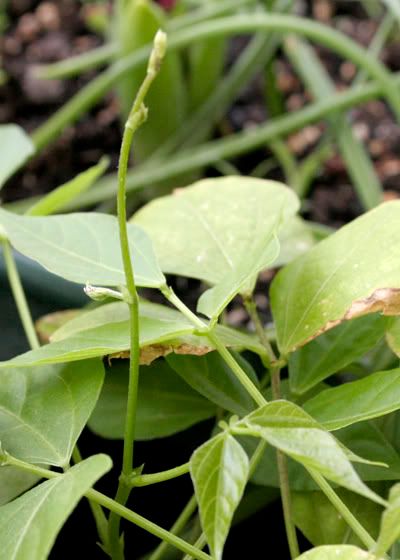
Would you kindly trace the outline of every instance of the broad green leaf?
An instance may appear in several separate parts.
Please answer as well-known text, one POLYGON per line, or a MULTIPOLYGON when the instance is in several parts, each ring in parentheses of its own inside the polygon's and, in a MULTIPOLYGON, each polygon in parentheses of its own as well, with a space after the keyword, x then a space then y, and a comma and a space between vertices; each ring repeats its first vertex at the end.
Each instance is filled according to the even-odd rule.
POLYGON ((316 244, 316 240, 307 222, 298 216, 295 216, 286 222, 279 234, 280 252, 278 258, 274 263, 274 267, 280 267, 287 264, 310 249, 316 244))
POLYGON ((400 357, 400 318, 393 318, 390 322, 386 334, 386 339, 388 344, 391 349, 396 355, 400 357))
POLYGON ((341 370, 346 366, 365 354, 378 343, 384 335, 387 319, 376 314, 372 314, 343 323, 314 339, 289 356, 289 373, 291 389, 296 393, 304 393, 334 373, 341 370))
POLYGON ((259 408, 243 419, 233 428, 239 435, 249 435, 262 438, 303 465, 307 469, 312 469, 317 471, 326 478, 346 488, 380 503, 382 499, 373 492, 361 481, 349 460, 344 449, 336 439, 298 406, 287 401, 276 401, 259 408))
POLYGON ((299 202, 294 193, 280 183, 251 178, 235 177, 202 180, 189 187, 175 191, 172 195, 152 201, 135 215, 133 220, 151 236, 162 271, 197 278, 216 287, 211 293, 205 293, 199 303, 199 311, 213 317, 217 316, 221 309, 236 293, 252 289, 257 274, 272 263, 278 257, 278 245, 275 237, 283 223, 293 216, 299 208, 299 202), (164 235, 167 228, 170 235, 164 235))
POLYGON ((55 189, 35 203, 27 210, 26 215, 35 216, 44 216, 58 212, 63 210, 66 205, 80 194, 89 189, 101 175, 105 172, 109 165, 109 157, 103 157, 98 164, 79 174, 71 180, 55 189))
POLYGON ((400 536, 400 484, 396 484, 391 488, 389 496, 389 503, 382 516, 379 536, 376 545, 373 549, 373 551, 377 556, 382 555, 382 557, 400 536))
POLYGON ((393 201, 384 204, 358 218, 318 244, 307 253, 284 268, 275 278, 271 287, 271 304, 277 330, 278 343, 282 354, 288 354, 324 332, 345 321, 370 313, 379 311, 386 315, 395 315, 400 313, 400 260, 397 250, 400 240, 400 201, 393 201))
MULTIPOLYGON (((201 357, 197 356, 179 356, 173 353, 167 357, 167 362, 190 386, 209 400, 222 408, 240 416, 244 416, 254 409, 254 402, 252 398, 237 379, 231 370, 215 351, 201 357)), ((258 380, 251 367, 239 354, 237 358, 254 383, 258 385, 258 380)))
POLYGON ((30 488, 39 481, 39 476, 21 470, 15 467, 7 466, 0 466, 0 506, 1 506, 9 502, 30 488))
MULTIPOLYGON (((352 532, 347 523, 323 493, 318 491, 309 492, 292 492, 292 501, 293 521, 310 542, 315 546, 331 544, 351 544, 359 546, 363 544, 356 535, 352 532)), ((337 489, 336 492, 353 514, 373 538, 377 538, 382 509, 379 505, 363 497, 343 489, 337 489)))
POLYGON ((355 469, 362 480, 367 481, 395 480, 400 478, 400 456, 373 421, 368 421, 350 425, 335 432, 335 436, 345 448, 352 451, 356 457, 349 456, 350 460, 356 462, 355 469), (359 462, 357 457, 362 457, 366 460, 387 465, 387 467, 359 462))
POLYGON ((315 548, 303 554, 296 559, 299 560, 383 560, 383 558, 379 558, 373 554, 354 546, 348 545, 328 545, 315 548))
POLYGON ((190 460, 190 469, 197 499, 199 506, 201 523, 212 555, 213 560, 221 560, 223 549, 231 524, 233 515, 242 497, 247 481, 249 470, 249 461, 246 453, 238 442, 229 433, 223 433, 208 441, 196 450, 190 460))
MULTIPOLYGON (((125 303, 117 302, 102 306, 96 309, 79 315, 64 325, 51 336, 51 343, 16 357, 9 361, 0 363, 0 367, 17 367, 42 364, 61 363, 108 355, 112 357, 129 357, 130 341, 128 307, 125 303)), ((140 305, 140 330, 141 364, 149 364, 158 357, 172 353, 202 355, 214 349, 213 345, 203 336, 194 336, 194 326, 180 313, 166 307, 142 301, 140 305)), ((263 355, 265 352, 262 346, 251 337, 233 329, 217 325, 216 330, 224 344, 238 350, 246 348, 263 355)))
MULTIPOLYGON (((165 437, 185 429, 201 421, 215 416, 217 410, 215 405, 209 402, 187 385, 168 365, 164 360, 158 360, 150 366, 144 366, 140 368, 137 415, 136 420, 136 439, 143 440, 165 437)), ((128 381, 128 363, 123 363, 112 367, 107 373, 103 389, 96 407, 89 421, 89 427, 96 433, 104 437, 112 439, 122 439, 124 435, 128 381)))
MULTIPOLYGON (((364 481, 398 480, 400 476, 400 460, 396 451, 385 438, 380 430, 370 422, 363 422, 337 431, 335 435, 339 442, 348 450, 350 449, 369 460, 388 464, 387 468, 356 463, 354 466, 360 478, 364 481)), ((268 446, 251 480, 258 485, 279 487, 279 480, 277 471, 275 450, 268 446)), ((308 491, 317 489, 315 484, 301 465, 289 457, 288 462, 289 477, 291 489, 298 491, 308 491)), ((256 441, 252 438, 243 438, 242 443, 249 455, 256 449, 256 441)))
MULTIPOLYGON (((52 334, 51 339, 53 342, 65 339, 82 331, 108 324, 121 322, 129 320, 129 311, 127 305, 121 302, 116 302, 104 305, 96 309, 84 312, 79 312, 79 316, 70 321, 66 321, 61 327, 52 334)), ((174 309, 158 304, 151 303, 142 299, 140 301, 140 314, 142 318, 144 317, 155 320, 164 325, 171 324, 175 324, 178 333, 181 328, 193 330, 191 323, 179 312, 174 309)), ((219 339, 227 346, 234 348, 239 351, 244 350, 249 350, 260 355, 265 355, 265 349, 259 341, 257 337, 246 332, 222 325, 215 326, 219 339)), ((201 345, 206 345, 205 339, 201 345)), ((58 312, 57 317, 63 312, 58 312)))
POLYGON ((279 243, 276 237, 272 237, 269 241, 261 240, 261 242, 254 242, 255 248, 252 254, 248 260, 244 259, 236 268, 232 273, 227 275, 222 281, 202 294, 198 302, 197 311, 216 321, 222 312, 232 299, 239 293, 243 295, 251 294, 253 292, 257 275, 262 270, 266 268, 276 260, 279 254, 279 243))
POLYGON ((216 285, 225 279, 228 274, 233 274, 244 261, 250 261, 255 245, 263 239, 268 242, 272 234, 277 231, 282 222, 290 218, 298 210, 298 201, 294 194, 281 183, 250 178, 236 177, 201 180, 188 188, 177 190, 171 195, 153 200, 133 216, 133 221, 147 232, 151 239, 162 270, 165 272, 199 279, 211 285, 216 285), (164 234, 168 228, 169 236, 164 234))
POLYGON ((304 407, 306 411, 328 429, 333 430, 366 420, 381 416, 400 409, 400 368, 388 371, 378 372, 357 381, 346 383, 340 386, 323 391, 313 398, 305 403, 304 407))
POLYGON ((104 374, 103 366, 101 360, 91 360, 68 365, 48 366, 15 370, 7 369, 0 371, 0 439, 6 451, 19 459, 34 463, 55 465, 65 467, 69 462, 73 448, 95 405, 101 390, 104 374))
POLYGON ((67 472, 41 484, 10 503, 0 508, 0 541, 1 557, 8 560, 42 560, 48 557, 57 535, 62 526, 81 498, 94 484, 102 476, 111 469, 111 459, 105 455, 97 455, 89 458, 68 470, 67 472))
MULTIPOLYGON (((0 225, 4 228, 11 243, 19 252, 38 262, 51 272, 73 282, 96 284, 104 286, 117 286, 125 284, 125 277, 122 264, 117 221, 116 217, 98 213, 78 213, 74 214, 42 217, 19 216, 0 209, 0 225)), ((138 286, 157 287, 165 284, 165 279, 159 268, 149 239, 143 230, 133 225, 128 225, 128 236, 135 269, 135 280, 138 286)))
POLYGON ((30 156, 34 154, 34 146, 28 135, 19 126, 12 124, 0 125, 0 144, 1 148, 0 157, 0 190, 9 177, 10 177, 23 165, 30 156))

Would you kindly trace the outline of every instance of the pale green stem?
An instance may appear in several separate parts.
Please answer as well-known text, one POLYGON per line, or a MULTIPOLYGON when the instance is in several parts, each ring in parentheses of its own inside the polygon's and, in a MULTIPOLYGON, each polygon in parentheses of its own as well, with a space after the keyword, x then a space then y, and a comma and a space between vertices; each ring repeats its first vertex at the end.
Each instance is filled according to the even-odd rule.
POLYGON ((32 318, 25 295, 20 278, 11 247, 8 241, 0 238, 3 250, 3 255, 8 278, 15 302, 24 331, 30 345, 31 349, 35 349, 39 348, 40 344, 38 340, 32 318))
POLYGON ((184 464, 177 467, 160 472, 156 473, 141 475, 133 476, 129 477, 129 482, 131 487, 141 487, 158 483, 173 479, 188 473, 190 467, 189 462, 184 464))
POLYGON ((377 544, 374 540, 359 522, 325 479, 317 472, 311 469, 307 469, 310 475, 331 503, 351 528, 354 533, 369 550, 371 548, 377 544))
MULTIPOLYGON (((276 451, 278 471, 285 527, 291 558, 294 559, 300 554, 295 525, 293 522, 290 487, 287 458, 278 448, 276 451)), ((277 359, 268 338, 259 316, 255 302, 253 297, 244 299, 245 306, 254 324, 259 340, 266 350, 272 362, 272 368, 270 366, 271 384, 273 399, 276 400, 281 398, 280 381, 280 373, 281 365, 273 365, 277 363, 277 359)))
MULTIPOLYGON (((194 544, 194 545, 196 548, 201 550, 206 546, 207 542, 204 532, 199 537, 194 544)), ((192 560, 193 558, 193 556, 189 554, 186 554, 183 558, 182 560, 192 560)))
MULTIPOLYGON (((179 535, 185 527, 197 508, 197 501, 194 494, 190 499, 170 530, 171 533, 175 535, 179 535)), ((161 560, 164 555, 167 551, 170 545, 164 540, 153 552, 149 557, 148 560, 161 560)))
MULTIPOLYGON (((107 547, 108 539, 108 522, 103 510, 101 506, 97 503, 92 500, 88 500, 89 506, 91 510, 96 526, 99 535, 103 544, 107 547)), ((80 463, 82 459, 81 455, 77 446, 75 446, 72 454, 73 460, 75 464, 80 463)))
MULTIPOLYGON (((109 510, 115 513, 118 517, 122 517, 185 553, 190 554, 198 560, 211 560, 210 556, 204 553, 177 536, 162 528, 138 514, 130 510, 116 501, 93 489, 89 489, 85 494, 88 499, 94 501, 109 510)), ((0 464, 14 466, 26 472, 29 472, 43 478, 52 479, 62 476, 62 473, 51 471, 38 466, 23 462, 4 453, 0 458, 0 464)))
POLYGON ((236 377, 258 405, 261 406, 265 405, 267 401, 224 345, 219 339, 214 330, 210 330, 209 326, 195 315, 176 295, 170 287, 163 287, 161 290, 166 299, 176 307, 198 330, 198 334, 204 335, 213 345, 223 359, 232 370, 236 377))
MULTIPOLYGON (((134 278, 134 271, 130 251, 127 227, 126 204, 126 177, 132 141, 135 132, 146 119, 147 111, 143 104, 146 95, 159 70, 166 48, 166 35, 158 31, 154 41, 154 47, 150 57, 146 76, 138 92, 126 124, 123 136, 119 161, 118 176, 117 214, 118 220, 121 252, 128 294, 127 298, 130 320, 130 356, 127 408, 125 424, 122 469, 116 496, 116 501, 124 505, 128 500, 131 489, 127 481, 133 469, 133 457, 136 422, 137 399, 139 376, 139 359, 140 355, 139 338, 139 301, 134 278)), ((123 560, 123 555, 119 535, 120 517, 112 511, 109 521, 109 542, 110 550, 113 560, 123 560)))

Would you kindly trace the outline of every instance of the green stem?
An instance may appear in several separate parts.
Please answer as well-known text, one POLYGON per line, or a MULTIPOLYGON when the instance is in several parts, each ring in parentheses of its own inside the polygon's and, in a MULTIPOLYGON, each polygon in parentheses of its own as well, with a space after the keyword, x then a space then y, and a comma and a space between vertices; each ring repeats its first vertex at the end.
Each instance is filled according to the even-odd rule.
MULTIPOLYGON (((91 510, 96 526, 99 535, 103 545, 106 547, 108 546, 108 522, 103 510, 101 506, 97 503, 92 500, 88 500, 89 506, 91 510)), ((82 459, 81 455, 77 446, 75 446, 72 454, 73 460, 75 464, 80 463, 82 459)))
MULTIPOLYGON (((115 513, 118 517, 122 517, 185 553, 190 554, 198 560, 211 560, 210 556, 204 553, 175 535, 127 508, 114 500, 93 489, 89 489, 85 494, 88 499, 94 501, 100 505, 115 513)), ((0 458, 0 464, 14 466, 26 472, 29 472, 43 478, 52 479, 62 476, 62 473, 51 471, 38 466, 23 462, 7 454, 3 454, 0 458)))
MULTIPOLYGON (((207 540, 204 533, 202 533, 198 538, 194 544, 194 546, 198 549, 202 550, 206 545, 207 544, 207 540)), ((193 556, 189 554, 186 554, 183 558, 183 560, 192 560, 193 558, 193 556)))
POLYGON ((130 477, 130 483, 131 487, 141 487, 150 485, 162 482, 173 479, 186 474, 189 472, 189 463, 186 463, 177 467, 160 472, 156 473, 134 476, 130 477))
MULTIPOLYGON (((197 508, 197 501, 194 494, 190 499, 170 530, 170 534, 179 535, 185 527, 197 508)), ((169 544, 165 541, 162 541, 159 545, 153 552, 149 557, 148 560, 161 560, 161 559, 169 548, 169 544)))
MULTIPOLYGON (((298 557, 300 553, 295 526, 293 522, 290 487, 287 458, 281 451, 277 449, 276 453, 282 505, 285 527, 291 558, 294 559, 298 557)), ((261 343, 265 348, 271 359, 272 364, 277 361, 275 354, 271 346, 259 316, 254 298, 249 298, 244 301, 247 310, 255 326, 257 334, 261 343)), ((281 398, 280 378, 280 366, 273 366, 270 368, 271 380, 271 384, 273 399, 277 400, 281 398)))
MULTIPOLYGON (((158 32, 155 37, 153 50, 150 57, 146 76, 138 92, 126 123, 122 141, 118 171, 117 215, 118 219, 121 252, 128 293, 127 298, 130 320, 130 354, 127 408, 125 424, 122 469, 115 501, 124 505, 129 498, 130 490, 127 480, 133 469, 133 458, 136 422, 137 399, 139 376, 139 360, 140 356, 139 337, 139 301, 134 278, 134 271, 130 251, 127 227, 126 204, 126 178, 132 140, 136 131, 147 118, 147 110, 143 104, 146 95, 159 70, 166 48, 166 37, 164 33, 158 32)), ((120 518, 116 513, 112 511, 109 521, 109 545, 112 558, 118 560, 123 558, 119 534, 120 518)))
POLYGON ((32 318, 21 282, 10 244, 6 239, 1 239, 1 243, 3 250, 3 255, 8 278, 13 295, 24 330, 26 336, 30 345, 31 349, 35 349, 39 348, 40 344, 38 340, 32 318))
MULTIPOLYGON (((396 114, 400 119, 400 99, 391 75, 379 61, 373 57, 367 55, 364 49, 340 32, 319 23, 307 19, 288 15, 264 14, 250 15, 240 14, 201 23, 179 31, 171 38, 169 50, 184 48, 196 41, 206 40, 212 37, 227 36, 242 33, 249 33, 259 31, 289 32, 303 35, 333 50, 362 68, 379 83, 379 88, 387 98, 396 114)), ((146 62, 150 50, 147 46, 118 61, 84 88, 68 103, 43 125, 36 130, 32 137, 38 151, 47 145, 53 139, 61 133, 64 128, 77 120, 82 114, 102 97, 115 83, 121 77, 146 62)))
POLYGON ((246 309, 254 325, 255 330, 258 337, 261 343, 264 347, 266 351, 269 358, 270 362, 275 362, 277 358, 269 340, 267 333, 264 328, 260 319, 259 313, 257 311, 257 307, 253 296, 244 298, 243 302, 246 309))
POLYGON ((369 549, 377 544, 374 540, 354 516, 348 508, 335 492, 325 479, 317 472, 311 469, 306 469, 328 499, 348 524, 364 545, 369 549))
POLYGON ((170 286, 164 286, 160 288, 165 298, 185 316, 199 331, 201 333, 206 333, 208 330, 208 324, 203 321, 192 312, 179 298, 170 286))
POLYGON ((198 330, 198 334, 202 334, 207 337, 223 359, 232 370, 240 382, 259 406, 264 406, 267 402, 263 396, 223 344, 213 330, 210 330, 209 326, 196 316, 176 295, 171 288, 164 286, 161 290, 166 299, 176 307, 198 330))
POLYGON ((222 358, 231 369, 237 378, 243 386, 252 397, 259 407, 267 404, 267 401, 256 386, 253 383, 229 351, 219 339, 215 332, 211 331, 206 336, 214 346, 222 358))

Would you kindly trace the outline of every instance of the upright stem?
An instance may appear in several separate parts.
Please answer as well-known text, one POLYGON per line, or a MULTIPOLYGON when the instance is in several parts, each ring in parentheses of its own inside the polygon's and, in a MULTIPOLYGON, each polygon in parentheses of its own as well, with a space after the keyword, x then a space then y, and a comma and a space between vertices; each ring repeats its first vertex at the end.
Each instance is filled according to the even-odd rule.
MULTIPOLYGON (((129 377, 123 451, 122 469, 115 501, 123 505, 127 502, 131 490, 128 480, 133 468, 133 459, 139 374, 139 301, 134 278, 134 271, 130 252, 126 216, 126 179, 132 140, 135 132, 147 118, 147 110, 144 104, 145 97, 159 70, 166 48, 166 35, 160 30, 155 37, 153 50, 150 57, 146 76, 138 92, 126 123, 121 146, 118 173, 118 184, 117 207, 121 252, 124 269, 127 290, 126 301, 129 307, 130 327, 130 354, 129 377)), ((112 511, 109 521, 109 540, 110 552, 113 560, 123 560, 123 555, 119 534, 120 516, 112 511)))
MULTIPOLYGON (((290 553, 292 559, 296 558, 300 554, 295 525, 294 526, 292 515, 291 498, 287 459, 285 455, 278 449, 276 453, 281 496, 285 527, 290 553)), ((253 322, 260 341, 265 348, 272 363, 270 370, 271 378, 271 385, 273 400, 281 399, 280 378, 280 367, 277 363, 277 359, 274 351, 269 341, 260 319, 254 299, 253 297, 244 299, 245 306, 253 322)))
POLYGON ((325 479, 320 474, 313 470, 307 469, 310 475, 335 508, 342 516, 352 530, 369 550, 377 544, 374 540, 354 516, 348 508, 335 492, 325 479))
POLYGON ((243 386, 253 398, 256 403, 260 406, 267 404, 266 400, 244 371, 224 345, 219 339, 214 330, 210 330, 209 326, 195 315, 176 295, 171 288, 166 286, 161 289, 164 296, 199 330, 199 334, 203 334, 213 345, 219 354, 232 370, 235 375, 243 386))
MULTIPOLYGON (((197 507, 197 501, 195 496, 193 495, 190 499, 170 530, 170 534, 179 535, 186 525, 192 516, 195 511, 197 507)), ((148 560, 161 560, 170 545, 164 540, 153 552, 149 557, 148 560)))
MULTIPOLYGON (((107 519, 102 508, 98 503, 94 501, 89 499, 88 501, 96 526, 99 536, 104 546, 107 546, 108 540, 108 526, 107 519)), ((76 464, 82 461, 81 455, 77 446, 75 445, 72 455, 74 463, 76 464)))
POLYGON ((13 295, 23 327, 31 349, 39 348, 40 344, 38 340, 32 319, 16 265, 10 244, 7 240, 0 237, 7 274, 13 295))

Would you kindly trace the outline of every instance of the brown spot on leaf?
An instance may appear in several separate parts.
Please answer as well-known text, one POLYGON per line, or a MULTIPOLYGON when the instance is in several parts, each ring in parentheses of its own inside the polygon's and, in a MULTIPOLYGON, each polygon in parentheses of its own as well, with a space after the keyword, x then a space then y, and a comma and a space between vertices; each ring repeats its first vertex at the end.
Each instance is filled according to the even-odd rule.
MULTIPOLYGON (((184 355, 191 355, 202 356, 213 350, 214 348, 207 346, 197 346, 186 343, 183 343, 178 345, 160 344, 155 344, 146 346, 140 349, 140 365, 149 365, 158 358, 173 353, 184 355)), ((113 359, 127 359, 131 356, 129 351, 122 351, 111 354, 107 356, 108 364, 111 365, 113 359)))
POLYGON ((400 315, 400 288, 380 288, 375 290, 370 296, 354 301, 350 307, 340 319, 327 321, 324 326, 313 334, 291 351, 293 351, 302 346, 345 321, 357 318, 367 314, 378 312, 386 316, 393 316, 400 315))
POLYGON ((380 312, 384 315, 390 316, 399 315, 400 313, 400 289, 396 288, 381 288, 374 291, 371 296, 355 301, 345 315, 343 320, 349 320, 369 313, 380 312))

